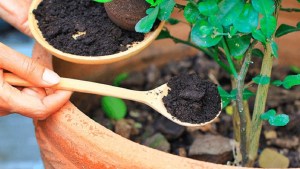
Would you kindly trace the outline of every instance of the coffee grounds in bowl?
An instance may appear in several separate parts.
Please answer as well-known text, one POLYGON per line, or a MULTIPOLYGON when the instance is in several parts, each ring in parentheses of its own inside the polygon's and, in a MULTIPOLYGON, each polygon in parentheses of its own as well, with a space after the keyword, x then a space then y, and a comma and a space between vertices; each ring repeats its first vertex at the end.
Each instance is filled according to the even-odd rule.
POLYGON ((113 54, 127 50, 129 46, 136 42, 141 42, 144 38, 144 34, 124 30, 115 25, 108 17, 103 4, 97 3, 93 1, 89 0, 43 0, 39 5, 37 9, 33 11, 35 17, 38 21, 38 25, 44 37, 51 46, 66 53, 84 56, 100 56, 113 54))

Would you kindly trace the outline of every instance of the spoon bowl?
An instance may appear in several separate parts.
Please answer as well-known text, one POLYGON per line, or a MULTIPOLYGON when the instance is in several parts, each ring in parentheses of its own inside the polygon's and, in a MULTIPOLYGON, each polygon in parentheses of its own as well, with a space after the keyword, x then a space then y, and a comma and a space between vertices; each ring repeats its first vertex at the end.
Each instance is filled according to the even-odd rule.
POLYGON ((64 60, 75 63, 82 64, 106 64, 116 62, 127 58, 136 55, 148 46, 154 41, 161 31, 164 25, 164 22, 161 22, 155 30, 149 33, 145 34, 145 36, 144 40, 133 45, 125 51, 110 55, 98 56, 81 56, 63 52, 55 48, 46 41, 40 29, 39 30, 38 22, 36 19, 34 13, 33 15, 33 10, 37 9, 38 5, 40 4, 42 0, 33 0, 31 5, 30 7, 28 19, 29 25, 29 27, 33 36, 37 42, 45 48, 48 52, 57 57, 64 60))
MULTIPOLYGON (((79 80, 66 78, 61 78, 61 82, 52 88, 56 89, 65 90, 93 94, 101 95, 106 96, 110 96, 139 102, 143 103, 151 107, 158 112, 170 120, 180 125, 185 126, 192 126, 190 127, 202 126, 210 123, 220 115, 221 111, 220 110, 215 117, 209 121, 202 123, 197 124, 180 121, 179 119, 169 113, 166 108, 163 102, 162 98, 168 95, 169 88, 166 83, 152 90, 146 91, 138 91, 107 85, 98 83, 79 80)), ((26 81, 14 75, 9 73, 4 73, 4 80, 8 83, 12 85, 17 86, 29 87, 33 85, 26 81)))

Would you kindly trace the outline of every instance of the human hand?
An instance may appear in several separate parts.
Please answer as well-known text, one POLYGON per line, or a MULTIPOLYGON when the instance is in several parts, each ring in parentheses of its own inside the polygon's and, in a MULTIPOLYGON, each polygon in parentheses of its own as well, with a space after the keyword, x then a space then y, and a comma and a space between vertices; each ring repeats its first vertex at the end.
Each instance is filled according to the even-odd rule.
POLYGON ((38 63, 41 60, 48 60, 48 63, 51 63, 51 56, 39 45, 35 45, 33 52, 33 58, 31 59, 13 50, 1 43, 0 44, 0 112, 0 116, 2 116, 15 112, 28 117, 41 120, 46 118, 51 114, 59 110, 69 99, 71 92, 58 90, 54 91, 49 94, 45 90, 44 88, 48 88, 60 82, 60 77, 54 72, 48 68, 38 63), (24 88, 20 90, 10 85, 4 81, 3 76, 3 70, 7 70, 26 80, 34 85, 42 88, 24 88))
POLYGON ((23 33, 31 37, 31 33, 28 26, 28 14, 31 2, 33 1, 31 0, 0 0, 0 18, 1 18, 19 30, 23 33))

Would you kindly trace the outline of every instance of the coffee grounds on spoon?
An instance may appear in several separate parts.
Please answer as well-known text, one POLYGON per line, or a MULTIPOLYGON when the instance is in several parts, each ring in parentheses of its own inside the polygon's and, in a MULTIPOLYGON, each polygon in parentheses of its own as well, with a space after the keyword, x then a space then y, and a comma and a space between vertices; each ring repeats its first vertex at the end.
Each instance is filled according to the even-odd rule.
POLYGON ((173 78, 169 81, 167 85, 170 89, 167 96, 163 97, 163 101, 165 106, 170 114, 181 121, 190 123, 194 124, 198 124, 208 122, 215 118, 221 109, 221 99, 217 89, 217 85, 207 80, 201 79, 198 75, 194 74, 184 74, 173 78))

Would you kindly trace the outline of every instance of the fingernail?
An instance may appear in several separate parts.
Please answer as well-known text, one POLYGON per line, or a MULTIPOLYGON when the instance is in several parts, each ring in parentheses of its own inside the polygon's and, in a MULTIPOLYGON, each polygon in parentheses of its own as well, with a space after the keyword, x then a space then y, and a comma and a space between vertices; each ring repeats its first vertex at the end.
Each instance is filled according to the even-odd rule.
POLYGON ((24 28, 30 27, 29 26, 28 20, 23 24, 24 28))
POLYGON ((46 68, 43 74, 42 79, 47 83, 52 85, 56 84, 60 82, 60 77, 54 72, 46 68))
POLYGON ((28 88, 24 88, 26 89, 23 89, 23 92, 29 95, 33 96, 37 96, 38 94, 36 91, 28 88))

